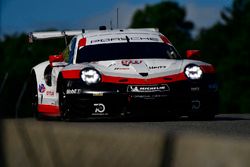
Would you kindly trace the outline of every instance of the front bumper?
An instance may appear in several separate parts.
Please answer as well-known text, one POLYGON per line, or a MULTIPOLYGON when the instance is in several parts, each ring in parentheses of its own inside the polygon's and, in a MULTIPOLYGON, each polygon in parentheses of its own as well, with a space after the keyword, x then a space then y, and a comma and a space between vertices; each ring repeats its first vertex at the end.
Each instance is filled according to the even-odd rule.
POLYGON ((214 81, 204 82, 195 82, 187 80, 186 81, 182 81, 165 84, 153 85, 137 85, 142 87, 143 90, 154 87, 156 89, 152 91, 140 91, 142 90, 132 92, 127 89, 132 85, 109 84, 103 84, 88 86, 82 84, 81 81, 76 82, 68 81, 66 92, 66 100, 69 111, 82 117, 113 117, 129 115, 151 114, 155 115, 168 113, 171 112, 177 113, 181 115, 187 115, 193 112, 211 112, 215 114, 217 113, 218 103, 218 84, 214 81), (165 85, 170 89, 162 90, 157 89, 165 85))

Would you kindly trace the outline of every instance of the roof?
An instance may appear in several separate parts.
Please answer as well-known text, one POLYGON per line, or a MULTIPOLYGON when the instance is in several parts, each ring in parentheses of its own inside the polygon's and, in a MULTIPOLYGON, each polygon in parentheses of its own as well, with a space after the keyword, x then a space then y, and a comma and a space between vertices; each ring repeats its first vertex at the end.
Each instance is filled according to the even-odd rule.
POLYGON ((162 42, 160 35, 161 35, 157 29, 151 29, 153 28, 149 29, 121 29, 111 30, 91 31, 87 31, 84 33, 78 36, 78 38, 84 38, 84 45, 92 45, 110 43, 114 43, 133 42, 162 42))

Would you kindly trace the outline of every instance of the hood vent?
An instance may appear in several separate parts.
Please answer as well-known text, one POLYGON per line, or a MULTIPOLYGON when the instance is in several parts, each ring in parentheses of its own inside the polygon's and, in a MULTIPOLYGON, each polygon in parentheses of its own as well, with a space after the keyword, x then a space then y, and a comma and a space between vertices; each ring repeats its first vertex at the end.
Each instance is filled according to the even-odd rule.
POLYGON ((139 73, 141 76, 146 77, 148 76, 148 73, 139 73))

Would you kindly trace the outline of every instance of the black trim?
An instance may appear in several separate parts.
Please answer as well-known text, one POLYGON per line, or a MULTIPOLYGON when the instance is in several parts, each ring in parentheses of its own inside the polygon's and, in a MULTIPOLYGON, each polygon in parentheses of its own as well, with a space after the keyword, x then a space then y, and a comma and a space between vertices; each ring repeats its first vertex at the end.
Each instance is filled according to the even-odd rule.
MULTIPOLYGON (((137 92, 128 92, 127 89, 129 85, 122 84, 102 83, 97 84, 93 85, 86 85, 81 79, 73 80, 65 80, 64 85, 66 85, 66 96, 69 107, 70 112, 80 115, 83 117, 92 117, 91 113, 93 114, 95 108, 93 108, 94 104, 104 104, 109 114, 104 116, 119 116, 123 112, 124 108, 129 110, 133 113, 143 109, 148 110, 154 111, 154 115, 156 109, 164 110, 166 112, 170 111, 171 112, 179 113, 183 115, 187 115, 195 110, 195 112, 199 112, 208 111, 213 113, 213 114, 217 112, 216 108, 218 107, 218 85, 215 79, 215 76, 211 74, 206 74, 201 80, 197 81, 189 80, 173 82, 167 84, 169 91, 137 92), (200 103, 197 110, 197 106, 192 106, 199 104, 200 103), (197 104, 195 103, 193 103, 199 101, 197 104)), ((144 87, 147 85, 143 85, 144 87)), ((157 85, 160 86, 161 84, 157 85)))

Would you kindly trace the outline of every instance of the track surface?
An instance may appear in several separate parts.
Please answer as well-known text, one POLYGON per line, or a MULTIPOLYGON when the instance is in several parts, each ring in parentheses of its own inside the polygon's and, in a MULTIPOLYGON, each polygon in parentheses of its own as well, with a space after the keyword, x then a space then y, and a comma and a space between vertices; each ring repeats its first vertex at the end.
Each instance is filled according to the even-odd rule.
POLYGON ((0 166, 76 166, 121 166, 142 166, 146 167, 157 166, 187 166, 198 167, 202 166, 206 167, 215 166, 240 166, 249 167, 250 129, 250 114, 238 115, 229 114, 231 115, 218 115, 214 121, 192 121, 185 118, 175 121, 83 121, 73 122, 51 121, 38 121, 34 118, 16 119, 7 119, 0 122, 0 166))
POLYGON ((64 126, 71 127, 75 129, 79 129, 79 132, 83 128, 94 129, 99 128, 107 131, 110 130, 122 131, 125 130, 133 130, 156 131, 170 133, 186 132, 197 133, 202 133, 214 135, 236 136, 239 137, 250 137, 250 114, 222 114, 216 116, 215 120, 211 121, 192 121, 185 118, 180 119, 175 121, 145 121, 147 122, 141 121, 87 121, 89 122, 83 121, 72 122, 50 121, 38 121, 32 118, 24 119, 17 119, 22 122, 22 121, 30 123, 34 125, 39 123, 40 124, 50 124, 53 126, 64 126))

